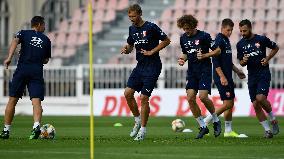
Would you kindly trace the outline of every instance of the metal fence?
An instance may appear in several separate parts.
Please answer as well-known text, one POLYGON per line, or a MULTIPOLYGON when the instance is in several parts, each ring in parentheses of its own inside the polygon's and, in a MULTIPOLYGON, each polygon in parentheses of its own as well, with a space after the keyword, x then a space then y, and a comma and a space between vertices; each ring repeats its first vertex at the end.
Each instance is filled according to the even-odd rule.
MULTIPOLYGON (((45 89, 45 95, 52 97, 75 97, 87 95, 89 94, 89 70, 88 65, 79 65, 77 66, 47 67, 44 69, 45 89)), ((102 64, 98 65, 93 65, 94 69, 94 89, 120 89, 126 87, 126 83, 131 72, 135 65, 115 65, 102 64)), ((172 64, 168 65, 163 65, 163 68, 157 84, 157 88, 184 88, 186 80, 186 66, 182 67, 175 65, 172 64)), ((0 98, 8 96, 9 88, 9 81, 11 80, 13 72, 15 71, 15 67, 11 67, 11 68, 7 70, 0 66, 0 98)), ((271 84, 271 88, 284 88, 284 65, 270 65, 271 72, 272 76, 271 84)), ((246 80, 239 80, 235 73, 233 77, 237 88, 246 88, 246 80)), ((214 83, 212 83, 212 87, 215 88, 214 83)), ((29 95, 28 94, 27 90, 25 95, 29 95)))

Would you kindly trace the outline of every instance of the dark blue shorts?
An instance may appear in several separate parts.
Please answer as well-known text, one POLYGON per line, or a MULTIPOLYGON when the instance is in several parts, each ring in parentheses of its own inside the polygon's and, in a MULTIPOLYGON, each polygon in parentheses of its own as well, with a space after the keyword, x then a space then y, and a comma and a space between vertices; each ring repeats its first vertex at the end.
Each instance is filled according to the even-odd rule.
POLYGON ((145 95, 149 97, 150 97, 152 92, 155 87, 159 76, 161 71, 160 69, 154 69, 150 71, 151 70, 143 70, 136 67, 137 68, 134 68, 129 78, 127 83, 127 87, 131 88, 138 92, 142 91, 141 92, 141 94, 145 95))
POLYGON ((249 74, 248 81, 248 85, 249 93, 251 101, 252 102, 256 100, 256 95, 261 94, 268 96, 270 86, 271 76, 270 72, 266 72, 255 76, 251 76, 251 78, 249 74))
POLYGON ((199 90, 208 90, 208 93, 211 94, 211 90, 212 76, 212 72, 208 71, 204 72, 196 73, 188 73, 186 80, 187 80, 186 86, 186 90, 190 89, 194 89, 197 93, 198 91, 199 90))
POLYGON ((26 67, 20 67, 22 68, 17 68, 13 75, 13 78, 9 86, 9 96, 14 97, 22 98, 24 91, 27 86, 30 98, 30 99, 35 98, 40 98, 43 102, 44 98, 44 86, 43 71, 40 69, 33 69, 26 67))
POLYGON ((227 100, 234 100, 235 96, 234 87, 234 82, 232 81, 228 81, 228 85, 227 86, 223 86, 220 81, 217 81, 216 79, 215 84, 216 85, 220 95, 220 97, 222 101, 227 100))

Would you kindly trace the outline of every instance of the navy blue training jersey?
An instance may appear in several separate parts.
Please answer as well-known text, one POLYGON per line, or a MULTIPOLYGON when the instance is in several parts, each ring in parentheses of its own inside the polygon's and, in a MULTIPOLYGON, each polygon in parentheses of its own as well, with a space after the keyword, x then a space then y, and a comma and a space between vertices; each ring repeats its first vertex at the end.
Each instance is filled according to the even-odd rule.
POLYGON ((185 54, 187 55, 188 63, 188 70, 194 69, 195 70, 199 70, 203 68, 206 68, 211 69, 211 60, 212 59, 208 58, 202 60, 198 60, 197 57, 197 53, 200 48, 201 50, 201 52, 204 53, 208 53, 211 46, 212 40, 210 34, 207 33, 203 31, 197 30, 197 32, 195 35, 191 36, 190 36, 185 33, 180 37, 180 44, 183 54, 185 54))
POLYGON ((14 37, 19 39, 19 43, 21 44, 20 55, 19 59, 18 64, 36 64, 43 65, 43 60, 51 57, 51 42, 49 38, 47 36, 40 32, 36 32, 35 30, 20 30, 14 37))
POLYGON ((242 60, 245 54, 249 54, 249 56, 247 64, 248 74, 252 74, 257 73, 262 70, 268 70, 269 72, 269 65, 263 66, 262 67, 261 60, 266 57, 266 47, 273 49, 277 47, 276 43, 272 41, 268 38, 265 36, 263 36, 255 34, 253 38, 249 39, 246 39, 242 38, 237 44, 237 58, 240 60, 242 60))
POLYGON ((161 64, 159 53, 156 53, 150 56, 145 56, 141 53, 141 49, 143 49, 147 51, 150 51, 158 45, 160 40, 162 41, 166 39, 167 36, 156 24, 146 21, 145 22, 141 27, 137 27, 133 25, 129 27, 129 36, 126 42, 130 45, 134 45, 136 50, 136 59, 138 62, 138 64, 143 63, 159 63, 161 64))
POLYGON ((214 50, 215 49, 219 47, 221 50, 221 54, 216 57, 213 57, 212 59, 214 71, 213 69, 213 77, 215 82, 220 81, 220 78, 216 71, 217 66, 218 67, 221 67, 221 69, 228 81, 229 80, 233 80, 232 77, 233 62, 232 61, 232 51, 230 42, 228 38, 229 37, 227 37, 221 33, 217 34, 217 35, 215 39, 215 43, 213 46, 214 50))

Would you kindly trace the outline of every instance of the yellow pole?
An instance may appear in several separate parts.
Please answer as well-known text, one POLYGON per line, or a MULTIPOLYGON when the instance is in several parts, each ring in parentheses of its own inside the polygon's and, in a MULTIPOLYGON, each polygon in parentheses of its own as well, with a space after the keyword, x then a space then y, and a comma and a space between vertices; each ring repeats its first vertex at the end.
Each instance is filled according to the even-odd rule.
POLYGON ((94 120, 93 103, 93 41, 92 32, 93 28, 92 21, 93 17, 92 12, 92 0, 89 0, 88 6, 89 24, 89 78, 90 84, 89 82, 90 92, 90 159, 94 159, 94 120))

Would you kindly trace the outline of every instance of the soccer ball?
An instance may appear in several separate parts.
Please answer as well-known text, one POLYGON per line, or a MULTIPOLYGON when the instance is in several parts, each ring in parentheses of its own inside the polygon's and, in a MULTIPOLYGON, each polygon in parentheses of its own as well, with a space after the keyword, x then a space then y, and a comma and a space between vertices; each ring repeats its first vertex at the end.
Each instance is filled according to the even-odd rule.
POLYGON ((185 122, 183 120, 179 119, 176 119, 172 121, 172 130, 175 132, 182 132, 184 130, 185 126, 185 122))
POLYGON ((50 124, 46 124, 44 125, 40 128, 41 132, 40 137, 42 139, 54 139, 55 137, 56 131, 54 127, 55 126, 53 126, 50 124))

